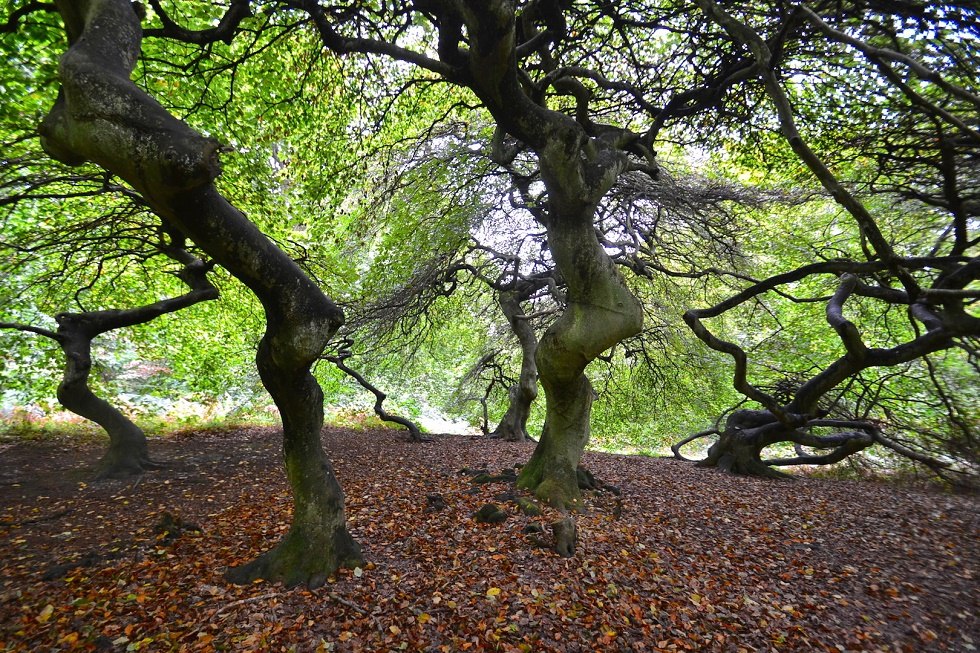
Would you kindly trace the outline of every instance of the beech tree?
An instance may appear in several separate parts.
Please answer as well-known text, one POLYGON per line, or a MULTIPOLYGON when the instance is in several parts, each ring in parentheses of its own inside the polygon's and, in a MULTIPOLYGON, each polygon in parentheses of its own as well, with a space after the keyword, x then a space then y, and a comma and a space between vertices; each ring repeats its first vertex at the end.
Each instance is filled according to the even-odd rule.
POLYGON ((97 465, 96 478, 121 478, 142 473, 159 466, 150 456, 145 435, 141 428, 108 401, 96 395, 88 385, 92 365, 91 348, 93 339, 107 332, 146 323, 162 315, 184 309, 203 301, 217 299, 218 291, 207 277, 210 266, 189 252, 179 243, 163 243, 160 248, 162 253, 183 266, 177 275, 188 287, 188 292, 180 296, 133 308, 58 313, 55 317, 58 326, 55 332, 38 326, 0 321, 0 328, 13 329, 40 335, 56 341, 65 355, 64 374, 57 393, 59 402, 67 409, 100 425, 111 439, 108 449, 97 465))
MULTIPOLYGON (((854 245, 753 283, 713 307, 689 310, 683 318, 705 344, 735 359, 734 387, 762 408, 736 410, 717 428, 692 436, 675 447, 702 436, 718 435, 702 465, 716 465, 736 473, 779 476, 772 466, 834 463, 876 443, 941 472, 976 474, 972 456, 901 443, 902 434, 889 435, 888 416, 870 408, 856 415, 848 390, 867 386, 867 372, 915 363, 925 365, 952 420, 950 426, 975 445, 975 426, 959 415, 960 403, 938 379, 931 357, 940 351, 957 348, 976 373, 980 320, 975 311, 980 264, 976 256, 980 138, 976 117, 980 99, 976 86, 975 52, 966 35, 977 35, 976 10, 955 3, 847 4, 834 7, 773 5, 763 24, 753 24, 740 7, 699 0, 698 7, 710 21, 722 46, 747 62, 739 84, 760 114, 777 123, 783 140, 782 155, 804 169, 852 222, 854 245), (706 321, 758 300, 771 292, 795 302, 824 302, 826 323, 839 340, 838 354, 782 384, 780 393, 767 391, 751 379, 746 348, 716 335, 706 321), (796 456, 761 460, 762 450, 781 441, 794 444, 796 456), (805 288, 820 276, 834 280, 828 295, 799 293, 792 288, 805 288), (911 232, 902 225, 902 215, 914 215, 920 226, 911 232), (900 309, 905 321, 887 320, 900 309)), ((763 127, 749 119, 742 128, 759 143, 763 127)))
MULTIPOLYGON (((218 192, 214 182, 219 173, 219 142, 202 135, 172 115, 130 79, 140 53, 142 27, 134 6, 122 0, 57 3, 70 44, 59 65, 60 89, 57 102, 39 127, 42 144, 50 156, 68 165, 93 162, 128 183, 159 216, 252 290, 265 308, 267 327, 255 357, 261 378, 282 414, 285 464, 295 501, 292 527, 280 544, 257 560, 229 572, 230 579, 244 583, 260 577, 292 583, 320 584, 340 565, 360 562, 360 550, 346 529, 342 491, 319 441, 323 415, 323 395, 309 369, 344 318, 340 310, 283 251, 265 236, 218 192)), ((227 19, 231 30, 250 12, 239 2, 227 19)), ((203 41, 222 38, 221 32, 199 35, 203 41)))
MULTIPOLYGON (((309 370, 343 322, 343 312, 280 244, 270 240, 218 187, 255 184, 271 199, 250 210, 255 221, 281 196, 281 212, 301 206, 294 226, 340 242, 349 234, 324 232, 357 196, 334 188, 351 182, 330 166, 346 142, 387 123, 348 115, 335 148, 318 148, 300 183, 292 178, 278 185, 249 178, 219 179, 219 154, 241 140, 195 126, 196 110, 225 111, 262 84, 234 86, 212 99, 211 82, 275 43, 315 45, 316 55, 290 72, 304 78, 341 60, 369 103, 393 106, 420 88, 447 90, 424 114, 491 124, 472 145, 517 179, 547 249, 548 275, 487 275, 514 327, 525 324, 520 303, 547 276, 562 287, 559 312, 538 340, 521 337, 545 392, 546 416, 541 438, 517 483, 561 509, 580 506, 577 466, 589 438, 595 389, 585 370, 622 343, 631 355, 647 314, 664 314, 643 283, 687 282, 707 298, 684 319, 701 342, 734 361, 736 389, 758 405, 732 412, 706 462, 740 472, 770 474, 760 451, 782 440, 802 447, 791 462, 832 463, 876 441, 942 469, 949 461, 905 447, 837 388, 870 387, 869 371, 920 362, 931 371, 936 352, 957 349, 970 369, 977 369, 977 150, 975 48, 959 35, 975 33, 975 10, 967 3, 815 2, 811 3, 611 2, 422 0, 414 3, 353 5, 307 0, 231 0, 223 4, 149 0, 148 10, 121 0, 57 0, 68 46, 58 68, 58 100, 38 127, 45 152, 64 165, 100 170, 135 193, 164 223, 249 288, 263 305, 267 327, 255 357, 260 376, 282 415, 285 465, 296 503, 291 529, 279 546, 229 575, 242 583, 258 577, 318 585, 339 565, 360 562, 360 550, 344 526, 343 494, 320 444, 324 394, 309 370), (782 241, 746 246, 726 219, 689 223, 663 216, 698 216, 699 196, 682 194, 662 158, 682 158, 684 151, 786 182, 816 204, 836 203, 843 217, 823 221, 834 244, 820 243, 820 232, 788 235, 803 253, 766 265, 743 254, 780 248, 782 241), (763 295, 797 306, 823 305, 840 350, 777 381, 773 392, 749 375, 750 333, 760 329, 739 307, 764 307, 763 295), (189 111, 161 105, 165 90, 133 82, 146 36, 169 47, 159 58, 177 57, 196 76, 209 64, 201 101, 189 111), (639 221, 631 208, 646 203, 651 213, 639 221), (657 195, 682 201, 654 203, 657 195), (808 445, 831 453, 807 454, 808 445)), ((276 123, 268 156, 277 172, 289 170, 290 126, 276 123)), ((9 34, 52 5, 25 1, 11 10, 0 30, 9 34)), ((476 223, 463 214, 437 250, 456 256, 476 223)), ((305 108, 304 94, 278 79, 269 104, 305 108)), ((355 272, 352 249, 336 246, 322 259, 355 272)), ((451 287, 441 260, 421 272, 451 287)), ((955 394, 937 382, 936 389, 952 415, 957 412, 955 394)), ((738 203, 738 196, 722 193, 704 203, 738 203)), ((971 420, 958 419, 969 446, 971 420)), ((781 209, 770 207, 769 225, 779 222, 781 209)), ((395 221, 389 213, 363 219, 395 221)))

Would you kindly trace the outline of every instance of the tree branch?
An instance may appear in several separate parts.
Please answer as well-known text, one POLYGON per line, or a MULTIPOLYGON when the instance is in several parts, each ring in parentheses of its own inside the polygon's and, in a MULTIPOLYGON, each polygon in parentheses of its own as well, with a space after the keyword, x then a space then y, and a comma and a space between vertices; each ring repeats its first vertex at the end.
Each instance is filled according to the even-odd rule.
POLYGON ((52 3, 36 1, 31 1, 13 11, 8 18, 6 22, 0 24, 0 34, 5 33, 12 33, 16 31, 20 19, 36 12, 57 12, 56 6, 52 3))

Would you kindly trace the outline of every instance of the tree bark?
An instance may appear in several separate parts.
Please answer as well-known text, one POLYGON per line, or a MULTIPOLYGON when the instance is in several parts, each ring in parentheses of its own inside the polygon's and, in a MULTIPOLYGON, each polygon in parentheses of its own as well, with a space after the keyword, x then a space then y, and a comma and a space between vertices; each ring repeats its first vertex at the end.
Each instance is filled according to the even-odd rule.
POLYGON ((772 468, 762 461, 761 452, 767 446, 782 439, 781 437, 768 437, 785 429, 774 415, 765 410, 737 410, 728 417, 724 430, 720 433, 717 441, 711 446, 705 459, 698 462, 698 466, 716 467, 736 475, 762 476, 772 478, 788 478, 788 476, 772 468))
MULTIPOLYGON (((533 490, 538 498, 558 508, 578 508, 580 499, 576 470, 590 435, 591 406, 596 395, 584 371, 587 365, 601 353, 623 339, 638 332, 643 324, 641 307, 598 242, 592 223, 594 205, 585 207, 576 215, 569 216, 560 211, 561 202, 552 202, 553 210, 547 226, 550 247, 558 269, 567 283, 567 308, 548 330, 537 347, 536 358, 541 381, 547 399, 545 424, 540 441, 518 480, 518 486, 533 490)), ((559 195, 562 189, 556 188, 554 194, 559 195)))
POLYGON ((586 124, 537 102, 527 95, 517 70, 516 15, 512 3, 463 2, 457 5, 468 32, 468 83, 494 117, 499 127, 529 146, 537 156, 548 199, 546 223, 548 242, 557 270, 567 284, 567 307, 538 344, 536 360, 547 403, 545 426, 538 446, 519 477, 518 485, 534 491, 537 497, 559 508, 576 508, 581 500, 575 471, 589 437, 591 409, 594 393, 584 371, 589 362, 621 340, 639 332, 642 327, 642 307, 595 236, 594 223, 598 203, 631 164, 626 148, 635 135, 612 128, 607 136, 589 135, 586 124))
POLYGON ((122 478, 140 474, 156 466, 150 459, 145 433, 138 426, 107 401, 95 395, 87 385, 91 367, 91 346, 92 336, 79 328, 76 319, 79 315, 58 315, 58 341, 66 357, 66 362, 62 380, 58 387, 57 398, 63 407, 96 423, 106 431, 110 441, 108 449, 96 466, 96 478, 122 478))
POLYGON ((61 89, 58 100, 41 126, 42 143, 50 155, 67 164, 96 163, 131 184, 160 216, 182 232, 253 291, 265 308, 267 328, 256 353, 260 376, 282 415, 285 465, 295 502, 292 527, 280 545, 255 561, 228 573, 231 580, 244 583, 259 577, 291 583, 320 584, 340 565, 360 562, 360 549, 346 530, 341 488, 323 451, 320 436, 323 415, 322 392, 309 370, 344 319, 342 312, 299 267, 217 192, 213 182, 219 172, 216 141, 202 136, 175 118, 129 79, 140 53, 141 27, 135 11, 127 0, 58 0, 57 6, 64 19, 70 45, 60 64, 61 89))
POLYGON ((508 408, 492 435, 511 442, 520 442, 530 439, 527 430, 527 422, 533 402, 537 396, 537 366, 535 358, 538 343, 534 330, 529 323, 521 306, 521 298, 519 293, 512 291, 499 292, 498 299, 500 306, 521 346, 522 364, 518 382, 510 387, 508 408))

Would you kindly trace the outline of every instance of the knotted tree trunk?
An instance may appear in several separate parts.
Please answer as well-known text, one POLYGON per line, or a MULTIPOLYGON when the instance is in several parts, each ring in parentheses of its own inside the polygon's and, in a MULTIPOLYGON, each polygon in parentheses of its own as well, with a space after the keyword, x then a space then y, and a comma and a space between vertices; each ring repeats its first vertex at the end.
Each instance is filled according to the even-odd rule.
POLYGON ((545 425, 538 445, 520 475, 518 484, 535 492, 536 496, 557 507, 572 508, 577 507, 580 497, 576 470, 590 435, 591 408, 596 393, 584 372, 587 365, 601 353, 623 339, 638 332, 643 324, 641 307, 596 238, 593 223, 595 205, 587 206, 575 213, 561 212, 559 203, 553 202, 552 216, 547 226, 549 244, 558 269, 567 284, 567 307, 543 337, 537 348, 537 366, 547 401, 545 425))
MULTIPOLYGON (((457 5, 459 25, 467 25, 468 48, 455 50, 463 35, 447 23, 439 53, 466 60, 468 84, 495 118, 499 131, 508 133, 535 152, 547 195, 547 210, 542 217, 558 274, 566 281, 566 309, 544 335, 537 348, 536 361, 547 404, 545 428, 534 453, 521 473, 517 483, 558 508, 576 507, 580 498, 576 469, 589 436, 593 388, 583 372, 590 361, 621 340, 641 331, 643 309, 596 238, 594 224, 598 203, 633 162, 628 152, 640 140, 629 130, 609 127, 600 135, 588 114, 589 93, 585 87, 570 81, 555 91, 575 97, 577 118, 549 109, 540 97, 530 97, 515 65, 517 58, 516 12, 512 3, 465 2, 457 5)), ((507 148, 495 147, 497 157, 507 148)))
POLYGON ((781 473, 762 461, 761 454, 766 447, 783 439, 782 433, 788 429, 767 410, 739 410, 732 413, 726 421, 725 429, 720 433, 717 441, 711 446, 705 459, 698 462, 699 466, 716 467, 737 475, 750 475, 777 478, 786 478, 786 474, 781 473))
POLYGON ((140 53, 141 25, 128 0, 58 0, 57 6, 64 19, 70 45, 59 66, 61 87, 58 101, 41 126, 42 142, 47 152, 64 163, 77 164, 90 161, 123 178, 144 197, 157 214, 188 237, 254 292, 265 309, 267 328, 258 349, 257 362, 262 380, 282 414, 285 467, 295 500, 292 527, 280 545, 253 562, 229 573, 230 579, 243 583, 259 577, 291 583, 321 584, 339 565, 360 562, 360 550, 346 529, 343 494, 319 441, 323 415, 322 392, 309 370, 343 320, 343 314, 284 252, 278 248, 220 195, 213 183, 219 172, 216 141, 204 137, 174 117, 129 79, 140 53))

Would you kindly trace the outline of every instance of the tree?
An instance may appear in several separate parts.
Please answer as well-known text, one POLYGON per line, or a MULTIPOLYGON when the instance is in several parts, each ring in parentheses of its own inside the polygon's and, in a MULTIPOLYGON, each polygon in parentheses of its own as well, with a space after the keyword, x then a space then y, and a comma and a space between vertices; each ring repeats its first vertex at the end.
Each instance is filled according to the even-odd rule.
MULTIPOLYGON (((519 209, 543 230, 542 271, 484 274, 519 334, 529 379, 531 349, 547 402, 543 433, 518 483, 561 509, 580 506, 576 468, 590 436, 595 388, 586 371, 595 360, 652 359, 637 339, 645 317, 669 315, 653 287, 678 279, 675 297, 703 291, 709 308, 689 310, 685 321, 708 347, 735 360, 735 387, 761 406, 734 413, 707 462, 743 471, 770 473, 759 452, 779 440, 832 451, 829 455, 797 454, 795 462, 831 462, 877 441, 901 451, 902 446, 872 414, 883 383, 874 371, 921 363, 969 452, 972 421, 961 418, 953 368, 976 370, 977 101, 971 47, 955 37, 974 28, 968 4, 816 2, 803 7, 784 3, 610 2, 429 0, 368 6, 301 0, 232 0, 226 4, 151 1, 147 25, 121 0, 58 1, 70 45, 59 67, 59 99, 41 125, 42 144, 54 159, 129 188, 176 232, 249 287, 265 309, 266 331, 256 355, 260 376, 283 415, 285 464, 296 502, 292 528, 280 546, 231 575, 239 581, 262 577, 317 585, 340 564, 357 563, 361 554, 344 526, 343 495, 319 442, 323 395, 310 370, 344 320, 341 310, 283 248, 298 233, 297 257, 310 261, 306 247, 335 241, 318 252, 327 265, 345 265, 347 298, 370 285, 357 280, 360 263, 412 262, 390 276, 432 284, 430 296, 448 295, 457 287, 456 273, 487 262, 465 254, 482 210, 519 209), (240 65, 279 46, 315 46, 316 55, 273 77, 268 105, 307 110, 306 96, 289 81, 345 64, 356 73, 369 110, 344 114, 336 138, 320 139, 277 119, 225 189, 255 185, 263 199, 245 206, 279 242, 271 241, 218 190, 218 116, 233 110, 250 85, 238 85, 240 65), (331 160, 358 134, 383 125, 388 145, 415 135, 411 119, 398 120, 408 98, 422 111, 430 138, 422 154, 432 157, 446 137, 434 126, 466 115, 480 136, 456 145, 481 150, 484 162, 458 174, 443 160, 431 182, 469 181, 385 204, 385 212, 357 214, 344 232, 342 214, 372 191, 370 176, 345 193, 331 160), (741 200, 737 194, 685 194, 660 159, 688 146, 758 176, 786 179, 821 207, 831 198, 851 222, 828 218, 819 224, 836 235, 832 246, 809 234, 791 234, 792 243, 764 242, 786 210, 779 201, 743 220, 767 223, 747 233, 763 242, 738 242, 728 208, 741 200), (760 380, 748 376, 747 360, 762 322, 741 306, 796 317, 820 302, 840 349, 794 367, 793 353, 782 353, 760 380), (142 62, 192 70, 199 100, 172 110, 160 103, 168 84, 147 75, 145 89, 131 79, 147 35, 156 46, 142 62), (548 277, 561 311, 535 344, 520 313, 548 277), (364 254, 342 240, 382 223, 389 247, 364 254), (472 182, 496 178, 502 169, 510 178, 485 193, 472 182), (457 211, 420 216, 443 204, 460 204, 457 211), (963 354, 948 364, 934 355, 956 349, 963 354), (250 173, 269 169, 278 179, 255 180, 250 173), (521 200, 506 200, 514 183, 521 200), (448 84, 454 92, 433 99, 448 84)), ((425 312, 424 294, 407 292, 357 310, 388 309, 402 299, 425 312)), ((28 2, 13 12, 1 31, 16 29, 20 18, 51 6, 28 2)), ((249 128, 226 140, 248 144, 249 128)), ((829 349, 827 337, 817 335, 817 350, 829 349)))
POLYGON ((184 309, 200 302, 218 298, 218 291, 206 277, 211 267, 188 252, 179 244, 161 245, 161 252, 184 266, 177 274, 190 290, 184 295, 135 308, 61 313, 54 317, 59 326, 56 331, 18 323, 0 322, 0 328, 15 329, 44 336, 56 341, 65 355, 65 367, 62 381, 58 388, 58 400, 67 409, 100 425, 108 434, 110 441, 109 448, 97 465, 96 478, 121 478, 142 473, 159 465, 150 459, 145 433, 130 419, 110 403, 94 394, 89 386, 89 377, 92 365, 91 346, 93 339, 109 331, 146 323, 164 314, 184 309))
MULTIPOLYGON (((124 1, 93 0, 79 3, 58 2, 70 45, 60 64, 61 91, 57 102, 40 126, 43 147, 54 158, 71 166, 91 161, 125 180, 168 225, 184 234, 253 291, 266 310, 267 328, 255 358, 262 380, 282 414, 285 464, 295 501, 292 527, 280 544, 255 561, 228 573, 232 581, 245 582, 260 577, 292 583, 320 584, 340 565, 360 562, 360 550, 347 531, 344 517, 343 494, 319 441, 324 409, 322 392, 309 370, 343 320, 342 313, 294 262, 219 194, 213 183, 218 174, 219 143, 201 135, 176 118, 129 79, 139 56, 142 30, 133 6, 124 1)), ((249 13, 241 2, 229 16, 231 29, 249 13)), ((222 39, 219 31, 201 36, 204 41, 222 39)))
MULTIPOLYGON (((548 404, 545 429, 533 456, 522 472, 519 484, 559 507, 574 506, 579 496, 575 470, 588 437, 593 390, 583 371, 589 362, 610 346, 640 329, 641 308, 595 237, 593 223, 596 205, 622 172, 631 169, 655 170, 649 149, 643 147, 637 135, 622 127, 601 128, 589 119, 580 121, 547 106, 546 95, 553 86, 561 94, 578 94, 582 112, 588 113, 587 100, 571 80, 545 76, 536 90, 525 87, 523 65, 545 61, 545 73, 558 69, 550 47, 569 38, 561 8, 532 2, 518 20, 517 6, 507 3, 432 3, 416 13, 397 9, 378 24, 373 17, 348 22, 356 30, 386 33, 377 38, 347 37, 321 5, 300 4, 314 19, 326 47, 338 53, 364 52, 393 56, 433 72, 452 83, 469 89, 497 122, 503 145, 506 133, 531 149, 538 159, 549 202, 548 243, 558 269, 568 285, 568 307, 539 342, 536 361, 548 404), (438 60, 397 43, 401 24, 422 20, 438 38, 438 60)), ((498 159, 510 156, 501 148, 498 159)))
MULTIPOLYGON (((976 79, 959 36, 975 29, 975 11, 954 5, 843 6, 834 11, 797 7, 780 19, 773 15, 762 29, 749 24, 737 11, 708 0, 698 0, 698 6, 722 31, 733 50, 751 58, 751 74, 744 79, 769 107, 791 152, 853 221, 859 247, 835 251, 835 258, 815 261, 759 281, 712 307, 687 311, 685 321, 708 346, 732 356, 735 362, 735 388, 763 408, 731 412, 722 428, 702 433, 720 435, 701 464, 716 465, 740 474, 779 475, 771 466, 834 463, 877 443, 939 471, 951 469, 970 473, 970 458, 950 458, 951 451, 930 451, 904 445, 886 434, 885 415, 848 415, 847 389, 862 387, 866 372, 920 362, 930 366, 934 353, 958 347, 978 372, 976 344, 980 323, 974 307, 979 294, 972 286, 980 276, 980 262, 972 252, 980 240, 973 232, 978 208, 975 182, 980 141, 975 119, 980 97, 970 86, 976 79), (766 293, 777 293, 795 302, 825 301, 825 319, 840 341, 839 353, 812 371, 782 385, 782 395, 766 391, 748 379, 748 355, 741 345, 713 334, 704 321, 756 300, 766 293), (829 75, 843 66, 854 67, 833 89, 836 106, 845 98, 854 123, 820 100, 831 88, 800 89, 788 75, 829 75), (802 287, 822 274, 837 279, 829 295, 794 298, 791 286, 802 287), (779 441, 795 444, 796 456, 762 461, 760 452, 779 441), (891 315, 896 308, 905 312, 904 322, 884 321, 884 331, 869 320, 860 328, 857 318, 891 315), (904 233, 898 216, 911 210, 924 221, 921 228, 904 233), (861 157, 861 163, 849 166, 854 180, 845 179, 844 157, 861 157), (884 198, 901 206, 899 213, 880 201, 884 198), (844 383, 847 387, 834 398, 829 395, 844 383), (819 43, 815 56, 805 49, 819 43), (825 131, 833 120, 833 136, 825 131), (827 453, 809 453, 808 446, 827 453)), ((932 389, 944 398, 946 408, 955 414, 957 401, 938 381, 932 389)), ((967 420, 953 420, 976 443, 967 420)))

